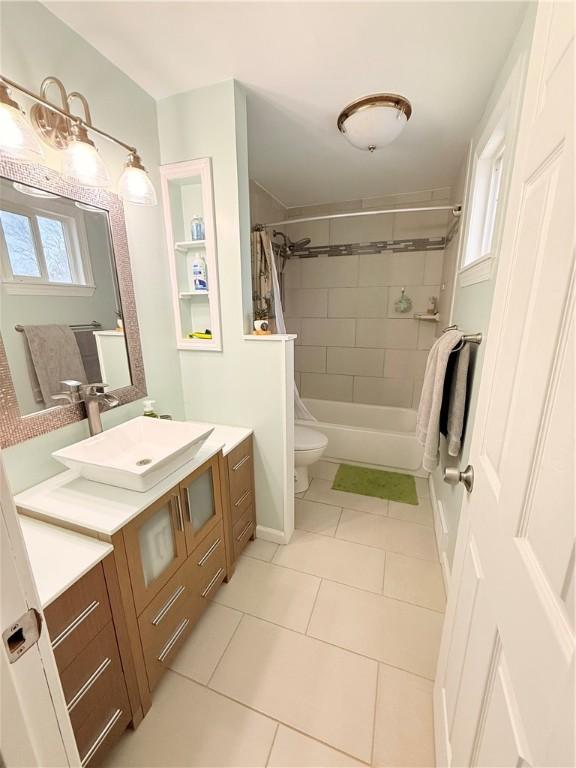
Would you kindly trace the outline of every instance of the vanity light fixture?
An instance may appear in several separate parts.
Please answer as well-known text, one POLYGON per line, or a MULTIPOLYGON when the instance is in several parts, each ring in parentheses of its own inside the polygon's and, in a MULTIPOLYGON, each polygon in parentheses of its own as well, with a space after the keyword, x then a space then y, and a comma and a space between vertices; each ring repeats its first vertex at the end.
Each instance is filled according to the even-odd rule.
POLYGON ((44 156, 44 152, 40 142, 26 118, 18 103, 11 96, 7 84, 0 80, 0 152, 20 162, 40 162, 44 156))
POLYGON ((337 124, 339 130, 354 147, 372 152, 394 141, 402 131, 410 118, 412 111, 411 103, 404 96, 388 93, 379 93, 370 95, 357 99, 344 108, 338 117, 337 124))
POLYGON ((14 181, 12 184, 13 188, 20 193, 31 197, 49 199, 57 199, 61 196, 57 194, 18 182, 14 181))
POLYGON ((63 154, 62 171, 64 175, 87 186, 100 187, 108 187, 110 183, 110 178, 106 167, 93 142, 88 135, 86 127, 82 124, 73 123, 70 130, 70 136, 67 147, 63 154))
POLYGON ((62 152, 62 170, 65 175, 85 186, 106 187, 110 184, 109 174, 90 134, 95 134, 120 146, 129 153, 126 167, 119 181, 118 193, 125 201, 142 205, 156 205, 155 191, 136 149, 93 125, 87 100, 83 95, 77 92, 67 93, 61 81, 55 77, 46 77, 41 86, 41 94, 38 95, 0 74, 0 153, 13 160, 41 163, 44 154, 38 136, 51 147, 62 152), (10 97, 8 88, 16 89, 35 101, 30 113, 30 123, 26 120, 17 103, 10 97), (56 87, 60 93, 61 107, 47 99, 47 92, 50 87, 56 87), (70 105, 73 100, 80 100, 85 114, 82 118, 71 112, 70 105))
POLYGON ((121 197, 125 200, 136 204, 145 205, 157 205, 156 193, 152 183, 138 153, 135 152, 130 154, 118 183, 118 191, 121 197))

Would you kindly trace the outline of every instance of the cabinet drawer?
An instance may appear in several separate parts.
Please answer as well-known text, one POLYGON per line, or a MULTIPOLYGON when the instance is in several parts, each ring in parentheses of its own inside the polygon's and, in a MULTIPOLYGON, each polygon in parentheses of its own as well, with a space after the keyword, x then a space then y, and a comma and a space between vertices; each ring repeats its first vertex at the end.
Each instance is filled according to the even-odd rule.
POLYGON ((223 528, 221 523, 201 544, 197 546, 190 556, 187 563, 188 573, 188 581, 192 595, 200 596, 220 568, 225 568, 225 552, 223 528))
POLYGON ((255 520, 253 507, 250 507, 234 525, 232 530, 233 532, 233 542, 235 558, 239 557, 251 537, 254 533, 255 525, 255 520))
POLYGON ((124 679, 113 625, 111 621, 105 627, 74 660, 60 676, 73 729, 76 734, 87 718, 105 702, 113 703, 120 700, 126 693, 124 679))
POLYGON ((250 485, 234 502, 231 498, 230 509, 231 507, 231 517, 232 525, 235 525, 243 515, 248 508, 252 507, 254 502, 253 495, 253 489, 250 485))
MULTIPOLYGON (((151 691, 158 681, 164 668, 164 663, 172 654, 172 650, 176 648, 176 643, 163 655, 164 648, 172 639, 175 633, 185 620, 191 625, 191 590, 186 578, 186 566, 183 566, 160 592, 141 614, 138 620, 141 639, 148 675, 149 684, 151 691)), ((189 628, 187 623, 184 629, 189 628)))
POLYGON ((126 728, 130 720, 130 712, 128 699, 126 693, 115 698, 97 703, 92 710, 89 718, 81 725, 76 733, 76 738, 82 766, 94 765, 99 762, 106 752, 115 744, 126 728))
POLYGON ((243 442, 227 456, 228 468, 228 478, 230 494, 230 501, 232 508, 248 489, 251 489, 253 484, 253 463, 252 444, 251 437, 243 442))
POLYGON ((154 689, 171 660, 192 628, 195 620, 194 615, 193 601, 188 597, 170 617, 159 632, 148 636, 147 641, 142 635, 142 642, 150 691, 154 689))
POLYGON ((102 565, 98 565, 90 571, 45 609, 46 621, 58 669, 62 672, 111 619, 111 610, 102 565))
POLYGON ((246 456, 253 457, 252 436, 250 436, 229 452, 227 457, 230 473, 238 471, 242 465, 242 463, 249 463, 244 461, 246 456))

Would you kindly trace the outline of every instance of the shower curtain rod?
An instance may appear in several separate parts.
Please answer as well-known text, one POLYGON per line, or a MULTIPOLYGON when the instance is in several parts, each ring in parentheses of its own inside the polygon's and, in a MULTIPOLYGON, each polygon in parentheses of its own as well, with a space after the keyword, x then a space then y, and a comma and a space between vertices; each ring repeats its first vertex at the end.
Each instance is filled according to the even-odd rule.
POLYGON ((459 217, 461 214, 462 205, 456 205, 454 206, 435 206, 427 207, 397 208, 340 213, 326 215, 289 219, 259 225, 264 227, 279 226, 288 224, 299 223, 361 216, 399 213, 418 212, 443 211, 450 210, 455 217, 459 217))

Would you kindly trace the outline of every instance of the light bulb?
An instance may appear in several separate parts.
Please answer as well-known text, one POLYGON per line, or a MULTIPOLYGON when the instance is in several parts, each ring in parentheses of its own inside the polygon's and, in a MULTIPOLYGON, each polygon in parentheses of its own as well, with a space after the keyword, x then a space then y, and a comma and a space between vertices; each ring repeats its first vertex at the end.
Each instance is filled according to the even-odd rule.
POLYGON ((63 154, 62 171, 66 176, 83 185, 95 187, 107 187, 110 183, 109 175, 105 165, 94 144, 88 136, 86 128, 81 125, 74 124, 72 128, 72 134, 70 142, 63 154))
POLYGON ((118 194, 126 201, 134 204, 152 206, 157 204, 156 192, 152 183, 144 167, 138 154, 134 152, 130 154, 125 168, 118 182, 118 194))
POLYGON ((0 152, 9 158, 23 162, 37 163, 42 161, 44 157, 44 152, 40 142, 18 105, 10 96, 7 87, 0 82, 0 152))

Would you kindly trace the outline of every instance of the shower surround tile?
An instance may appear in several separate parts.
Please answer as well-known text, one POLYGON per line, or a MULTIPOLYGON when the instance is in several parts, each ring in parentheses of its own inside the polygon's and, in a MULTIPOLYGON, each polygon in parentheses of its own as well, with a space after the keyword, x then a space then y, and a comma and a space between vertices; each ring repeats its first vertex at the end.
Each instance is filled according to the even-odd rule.
POLYGON ((413 379, 378 378, 355 376, 353 398, 354 402, 376 405, 384 405, 405 408, 411 407, 412 399, 413 379))
MULTIPOLYGON (((288 231, 293 242, 306 237, 312 238, 310 245, 295 252, 285 265, 284 289, 287 330, 298 334, 295 362, 296 378, 304 396, 315 398, 399 407, 418 408, 424 360, 436 336, 438 325, 415 321, 413 314, 427 311, 430 296, 436 296, 442 306, 440 286, 447 228, 438 230, 445 214, 411 214, 371 215, 289 225, 288 231), (398 313, 393 306, 404 288, 414 304, 408 313, 398 313)), ((337 206, 320 206, 290 210, 293 217, 387 207, 447 203, 444 190, 441 197, 433 198, 433 190, 341 204, 337 206)))
POLYGON ((385 351, 381 349, 373 349, 338 347, 327 347, 326 371, 329 373, 342 374, 354 376, 382 376, 385 365, 385 351))
POLYGON ((351 347, 355 346, 355 341, 356 321, 347 319, 309 319, 307 318, 302 320, 302 329, 301 342, 303 345, 322 346, 347 346, 351 347))
POLYGON ((352 402, 353 398, 353 377, 335 374, 311 373, 303 373, 300 374, 300 382, 301 394, 303 397, 344 402, 352 402))
POLYGON ((306 288, 339 287, 356 287, 358 278, 358 256, 351 255, 329 257, 307 258, 301 260, 301 285, 306 288))
POLYGON ((318 347, 314 346, 299 346, 295 351, 294 367, 296 371, 304 373, 325 373, 327 369, 326 360, 327 348, 323 346, 318 347))

